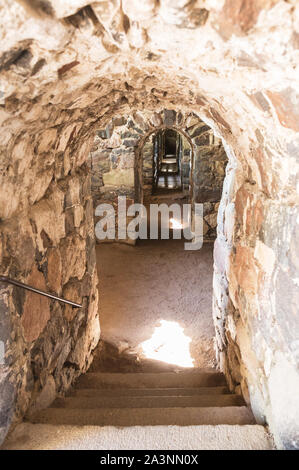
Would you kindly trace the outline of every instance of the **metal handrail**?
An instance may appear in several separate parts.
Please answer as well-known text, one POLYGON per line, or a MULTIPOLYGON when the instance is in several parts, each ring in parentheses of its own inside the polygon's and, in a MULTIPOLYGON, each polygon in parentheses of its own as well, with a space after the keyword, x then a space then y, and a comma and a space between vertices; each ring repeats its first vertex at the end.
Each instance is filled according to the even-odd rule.
POLYGON ((15 285, 15 286, 23 288, 30 291, 44 296, 75 307, 80 308, 83 306, 79 304, 59 297, 55 295, 45 292, 41 290, 18 281, 5 276, 0 276, 0 282, 4 282, 15 285))

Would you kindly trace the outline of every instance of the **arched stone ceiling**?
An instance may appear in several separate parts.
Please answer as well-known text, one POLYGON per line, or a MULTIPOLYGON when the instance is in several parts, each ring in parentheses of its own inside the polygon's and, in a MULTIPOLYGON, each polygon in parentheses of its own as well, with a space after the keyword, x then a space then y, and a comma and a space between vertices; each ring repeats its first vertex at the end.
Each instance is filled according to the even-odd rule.
MULTIPOLYGON (((72 122, 79 122, 81 137, 92 134, 94 126, 104 125, 113 116, 136 110, 172 109, 194 111, 231 145, 245 166, 249 163, 253 172, 257 172, 257 162, 250 163, 252 150, 262 146, 268 148, 268 153, 263 151, 263 159, 277 161, 272 165, 273 177, 279 178, 281 184, 272 184, 272 188, 289 185, 290 170, 298 144, 294 134, 298 129, 296 82, 298 75, 298 9, 295 1, 258 0, 194 1, 102 1, 89 4, 85 1, 20 0, 16 1, 4 0, 0 8, 1 18, 0 97, 1 141, 5 155, 23 131, 36 135, 46 129, 72 122)), ((263 175, 258 174, 255 179, 262 179, 263 175)))
POLYGON ((195 108, 204 108, 208 104, 214 108, 208 114, 211 119, 219 122, 218 112, 232 127, 245 129, 251 114, 257 122, 270 118, 287 129, 298 130, 294 109, 282 116, 288 104, 292 108, 298 74, 298 33, 295 29, 299 19, 295 1, 260 0, 192 1, 148 0, 141 2, 126 0, 103 1, 90 3, 85 1, 21 0, 17 1, 3 0, 1 10, 1 86, 2 102, 8 101, 5 108, 15 113, 25 101, 57 105, 73 110, 90 108, 99 100, 100 116, 106 106, 117 103, 117 99, 128 100, 130 107, 156 106, 161 102, 195 108))

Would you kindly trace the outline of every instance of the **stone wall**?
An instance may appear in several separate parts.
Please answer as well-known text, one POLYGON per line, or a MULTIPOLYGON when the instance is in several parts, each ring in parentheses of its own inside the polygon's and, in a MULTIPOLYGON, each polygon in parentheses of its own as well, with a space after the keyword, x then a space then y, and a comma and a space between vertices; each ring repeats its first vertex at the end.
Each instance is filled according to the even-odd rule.
POLYGON ((202 122, 198 125, 198 120, 195 115, 188 130, 194 144, 194 162, 191 175, 192 181, 192 201, 196 203, 203 203, 203 212, 204 216, 203 227, 203 232, 204 240, 213 240, 216 238, 217 220, 218 209, 222 193, 227 157, 220 138, 215 137, 211 128, 202 122))
MULTIPOLYGON (((101 203, 110 204, 114 207, 116 217, 116 240, 118 231, 117 219, 118 209, 118 196, 127 196, 127 205, 134 203, 135 193, 134 181, 135 177, 135 147, 140 136, 133 128, 134 125, 130 117, 126 116, 112 118, 105 128, 97 131, 94 139, 94 143, 88 159, 88 163, 91 171, 91 184, 94 212, 94 218, 95 226, 102 217, 95 215, 96 207, 101 203)), ((133 243, 130 239, 126 238, 120 242, 133 243)), ((104 242, 115 241, 107 238, 104 242)), ((96 240, 99 244, 102 240, 97 238, 96 240)), ((128 217, 127 222, 131 219, 128 217)))
POLYGON ((2 149, 3 189, 0 208, 0 252, 1 274, 81 304, 83 308, 76 308, 5 283, 0 284, 1 339, 5 345, 5 362, 0 367, 0 438, 4 436, 10 422, 16 421, 25 414, 50 404, 57 394, 64 394, 76 377, 87 369, 92 358, 92 352, 99 340, 98 297, 94 245, 93 208, 91 197, 90 178, 87 166, 78 159, 68 157, 72 152, 76 153, 78 141, 73 133, 77 126, 72 125, 67 128, 63 126, 53 127, 39 133, 20 132, 2 149))
MULTIPOLYGON (((278 188, 273 180, 273 174, 264 174, 261 181, 260 168, 255 167, 244 180, 234 153, 227 149, 231 161, 227 168, 223 194, 218 215, 218 234, 214 250, 214 296, 213 305, 218 357, 221 369, 225 372, 232 390, 241 392, 252 408, 258 423, 269 425, 279 448, 297 449, 299 436, 298 429, 298 402, 295 391, 299 385, 298 368, 298 310, 295 299, 298 298, 298 288, 295 277, 297 258, 295 251, 298 235, 295 219, 296 209, 293 204, 289 205, 282 195, 279 203, 273 197, 278 188), (258 186, 262 180, 262 187, 258 186)), ((265 166, 265 157, 270 150, 265 148, 261 165, 265 166)))
MULTIPOLYGON (((0 7, 1 29, 0 60, 0 141, 1 145, 0 190, 1 223, 11 224, 10 234, 17 245, 9 252, 6 246, 1 255, 13 266, 23 266, 20 240, 24 238, 17 222, 28 218, 29 191, 32 204, 39 203, 55 171, 72 177, 88 155, 96 130, 105 128, 113 117, 148 111, 151 115, 164 109, 197 114, 225 143, 229 159, 218 215, 218 235, 215 247, 214 308, 219 360, 233 387, 241 387, 250 402, 257 419, 268 423, 279 448, 298 448, 298 350, 298 263, 296 238, 298 206, 297 182, 299 165, 298 86, 299 9, 297 0, 254 0, 196 1, 148 0, 141 2, 126 0, 104 3, 89 3, 85 0, 58 2, 51 0, 40 2, 2 0, 0 7), (60 151, 60 132, 65 133, 61 141, 76 140, 76 145, 60 151), (52 153, 43 153, 43 136, 53 140, 52 153), (28 135, 35 139, 31 163, 26 163, 31 155, 25 144, 28 135), (15 146, 21 136, 22 144, 15 146)), ((1 405, 9 412, 14 383, 22 384, 22 357, 28 358, 28 350, 14 320, 18 319, 10 287, 1 308, 1 334, 5 339, 9 335, 17 350, 14 364, 2 368, 0 382, 4 387, 1 405), (17 378, 12 385, 7 378, 14 370, 17 378)), ((34 268, 30 267, 24 274, 20 272, 19 280, 26 279, 34 268)), ((6 263, 4 273, 13 274, 6 263)), ((34 229, 25 223, 26 231, 34 229)), ((61 243, 56 238, 54 248, 61 243)))
POLYGON ((154 151, 155 151, 153 142, 154 134, 151 134, 145 142, 143 146, 142 153, 142 187, 143 197, 144 203, 147 198, 151 196, 153 190, 154 180, 154 151))

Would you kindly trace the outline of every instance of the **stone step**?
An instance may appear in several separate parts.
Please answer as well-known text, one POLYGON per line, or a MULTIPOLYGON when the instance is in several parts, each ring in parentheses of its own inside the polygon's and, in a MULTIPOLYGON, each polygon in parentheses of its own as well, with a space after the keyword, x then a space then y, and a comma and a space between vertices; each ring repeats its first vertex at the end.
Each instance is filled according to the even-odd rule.
POLYGON ((183 386, 187 388, 209 387, 220 386, 226 386, 226 381, 223 373, 207 370, 201 370, 201 372, 186 371, 181 371, 177 373, 173 372, 145 373, 88 373, 80 377, 76 384, 76 388, 179 388, 183 386))
POLYGON ((41 424, 22 423, 18 425, 2 446, 2 450, 130 450, 158 450, 162 449, 169 450, 270 450, 274 448, 273 442, 263 427, 259 425, 222 425, 212 426, 208 425, 198 426, 142 426, 118 428, 110 426, 105 427, 91 426, 61 426, 41 424))
POLYGON ((235 406, 231 407, 210 407, 200 408, 196 407, 176 408, 99 408, 93 409, 49 408, 36 413, 29 418, 32 423, 38 423, 59 425, 122 426, 177 425, 181 426, 200 425, 210 425, 225 424, 236 425, 254 424, 255 421, 251 411, 245 406, 235 406))
POLYGON ((81 397, 57 398, 51 406, 53 408, 91 409, 98 408, 168 408, 191 407, 217 407, 238 406, 245 405, 243 398, 239 395, 228 394, 224 395, 208 395, 186 396, 142 396, 104 396, 84 397, 84 399, 81 397))
POLYGON ((229 392, 228 388, 224 386, 218 386, 216 387, 183 388, 123 388, 105 389, 95 388, 77 389, 79 390, 73 389, 69 394, 69 396, 84 397, 96 397, 103 396, 101 397, 109 396, 132 396, 177 396, 210 395, 219 395, 228 394, 229 392))

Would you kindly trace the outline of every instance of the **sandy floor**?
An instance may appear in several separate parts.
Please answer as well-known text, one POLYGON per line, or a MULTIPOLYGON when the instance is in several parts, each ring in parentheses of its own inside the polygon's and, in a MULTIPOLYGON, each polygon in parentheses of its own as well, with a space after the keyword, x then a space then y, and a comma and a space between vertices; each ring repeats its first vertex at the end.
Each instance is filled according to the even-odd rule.
POLYGON ((215 363, 213 343, 214 330, 212 316, 212 277, 213 265, 212 244, 207 244, 199 251, 184 251, 182 241, 169 240, 165 241, 143 241, 134 247, 118 244, 103 244, 97 246, 97 259, 99 276, 100 314, 102 340, 116 346, 122 352, 129 353, 133 352, 140 357, 152 357, 148 354, 157 355, 157 359, 175 364, 179 353, 182 357, 187 354, 195 367, 213 367, 215 363), (146 340, 153 339, 154 334, 155 343, 142 345, 146 340), (144 351, 146 346, 155 352, 144 351))

